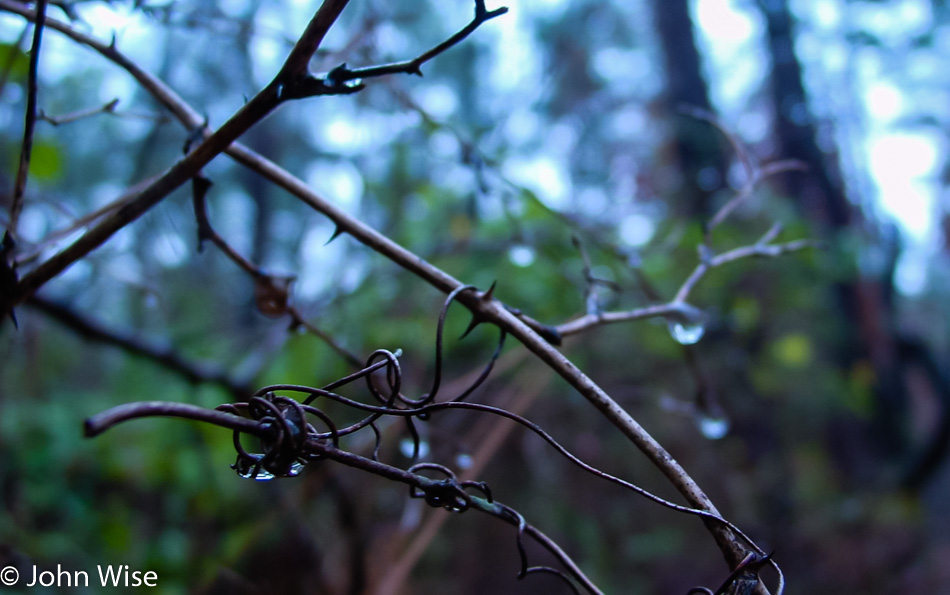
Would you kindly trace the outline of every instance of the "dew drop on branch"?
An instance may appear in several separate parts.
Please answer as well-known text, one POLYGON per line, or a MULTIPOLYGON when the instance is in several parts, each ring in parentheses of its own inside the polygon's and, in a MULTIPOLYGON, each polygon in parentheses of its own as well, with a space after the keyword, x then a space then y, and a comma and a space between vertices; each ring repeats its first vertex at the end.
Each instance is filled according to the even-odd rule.
POLYGON ((672 320, 667 323, 669 331, 674 340, 683 345, 691 345, 696 343, 703 337, 705 330, 705 326, 702 322, 694 323, 687 323, 672 320))

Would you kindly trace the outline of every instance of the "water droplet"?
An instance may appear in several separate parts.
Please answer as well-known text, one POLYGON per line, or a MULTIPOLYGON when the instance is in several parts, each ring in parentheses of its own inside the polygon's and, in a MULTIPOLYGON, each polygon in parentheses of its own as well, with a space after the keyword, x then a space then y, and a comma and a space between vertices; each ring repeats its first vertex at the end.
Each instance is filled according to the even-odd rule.
POLYGON ((692 323, 685 323, 680 321, 670 320, 668 324, 669 331, 674 340, 683 345, 691 345, 696 343, 703 337, 706 328, 702 322, 692 323))
MULTIPOLYGON (((247 470, 238 469, 238 475, 246 479, 252 479, 256 481, 269 481, 274 479, 279 476, 261 467, 251 464, 247 470)), ((294 477, 300 474, 304 466, 302 463, 295 461, 290 467, 285 474, 280 475, 280 477, 294 477)))
POLYGON ((473 462, 473 458, 470 454, 464 453, 459 453, 456 457, 456 464, 460 470, 466 470, 471 468, 473 462))
POLYGON ((252 466, 246 471, 239 471, 238 474, 245 479, 252 479, 258 481, 268 481, 274 479, 274 475, 268 471, 262 468, 257 468, 256 466, 252 466))
MULTIPOLYGON (((406 437, 401 440, 399 444, 400 451, 406 458, 413 458, 414 442, 412 438, 406 437)), ((418 454, 417 458, 421 459, 427 456, 429 452, 429 446, 428 442, 424 440, 420 440, 418 444, 418 454)))
POLYGON ((728 419, 724 417, 719 417, 701 416, 698 421, 699 428, 704 437, 711 440, 717 440, 726 436, 730 429, 730 423, 728 419))

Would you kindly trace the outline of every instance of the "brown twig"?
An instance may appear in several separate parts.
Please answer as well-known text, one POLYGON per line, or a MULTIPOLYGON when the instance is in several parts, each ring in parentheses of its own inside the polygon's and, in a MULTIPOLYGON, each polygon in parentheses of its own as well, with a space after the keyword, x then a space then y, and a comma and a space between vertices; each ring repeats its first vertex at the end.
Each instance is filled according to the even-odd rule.
POLYGON ((86 437, 95 437, 120 423, 134 419, 154 417, 173 417, 203 422, 260 437, 268 436, 268 430, 256 421, 226 412, 208 409, 194 405, 159 401, 129 403, 118 406, 87 419, 84 425, 84 433, 86 437))
POLYGON ((120 100, 116 98, 100 107, 89 108, 67 113, 59 116, 50 116, 41 109, 38 118, 41 120, 49 123, 54 126, 58 126, 76 122, 88 118, 103 114, 111 115, 119 117, 134 118, 146 120, 150 120, 161 123, 168 121, 168 117, 164 115, 126 111, 117 111, 116 108, 120 100))

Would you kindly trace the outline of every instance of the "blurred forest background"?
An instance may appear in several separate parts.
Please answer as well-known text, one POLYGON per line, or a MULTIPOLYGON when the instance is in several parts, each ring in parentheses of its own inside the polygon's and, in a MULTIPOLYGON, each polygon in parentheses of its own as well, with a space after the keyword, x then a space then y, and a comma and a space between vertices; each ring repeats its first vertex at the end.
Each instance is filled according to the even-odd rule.
MULTIPOLYGON (((941 0, 509 0, 511 10, 424 67, 424 78, 401 75, 371 80, 360 94, 288 102, 241 139, 303 180, 319 193, 462 281, 485 289, 497 280, 496 297, 549 325, 586 313, 669 301, 696 265, 705 222, 749 181, 729 137, 695 112, 711 113, 758 164, 794 158, 808 168, 770 176, 711 236, 716 251, 753 244, 777 222, 784 240, 812 238, 824 246, 775 258, 742 260, 708 272, 689 299, 705 313, 704 336, 693 346, 674 341, 662 319, 607 325, 566 339, 563 350, 670 450, 728 518, 777 556, 793 593, 950 593, 950 365, 950 212, 946 131, 950 118, 950 7, 941 0)), ((290 319, 259 314, 253 279, 210 245, 199 254, 190 192, 181 189, 35 294, 0 331, 0 566, 82 569, 113 563, 158 572, 160 593, 568 593, 549 575, 516 580, 519 564, 513 528, 488 517, 430 509, 399 486, 337 465, 310 465, 298 478, 256 483, 236 476, 228 431, 185 421, 135 420, 91 441, 81 436, 84 418, 126 401, 165 400, 214 407, 271 382, 325 385, 350 372, 376 348, 401 349, 407 391, 421 395, 432 380, 435 327, 443 294, 346 235, 332 241, 333 224, 258 175, 221 156, 204 169, 214 185, 207 199, 214 228, 245 256, 274 274, 293 275, 292 302, 312 329, 289 332, 290 319)), ((426 459, 473 471, 504 501, 558 541, 607 593, 680 593, 724 580, 727 567, 701 523, 578 472, 535 437, 498 420, 455 412, 421 428, 426 459)), ((92 214, 175 163, 189 134, 119 67, 48 28, 42 45, 34 154, 20 230, 22 253, 46 257, 76 238, 92 214)), ((49 15, 116 47, 173 87, 216 128, 271 79, 319 3, 305 0, 74 0, 51 5, 49 15)), ((514 341, 509 343, 495 373, 471 398, 522 412, 587 461, 676 501, 666 481, 607 421, 514 341)), ((470 0, 352 1, 317 55, 316 71, 411 58, 462 28, 472 18, 470 0)), ((6 226, 22 132, 31 28, 0 3, 0 218, 6 226)), ((458 383, 488 362, 496 332, 486 327, 459 341, 468 318, 460 307, 448 316, 445 381, 458 383)), ((395 426, 384 442, 383 459, 407 464, 404 437, 395 426)))

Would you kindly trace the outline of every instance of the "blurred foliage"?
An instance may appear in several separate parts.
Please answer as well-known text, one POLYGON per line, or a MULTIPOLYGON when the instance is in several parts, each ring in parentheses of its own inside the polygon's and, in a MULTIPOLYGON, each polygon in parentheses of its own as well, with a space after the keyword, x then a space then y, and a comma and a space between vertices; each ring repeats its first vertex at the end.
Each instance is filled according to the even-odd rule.
MULTIPOLYGON (((496 297, 548 325, 585 313, 584 259, 572 242, 576 236, 590 257, 593 275, 612 284, 598 294, 600 308, 620 311, 671 298, 698 263, 705 222, 683 218, 685 198, 661 193, 679 173, 671 147, 676 114, 664 106, 660 51, 645 2, 522 2, 425 67, 425 76, 374 80, 357 96, 313 99, 283 106, 241 140, 308 182, 314 189, 453 276, 484 289, 497 281, 496 297)), ((794 592, 941 592, 950 583, 938 563, 950 530, 934 494, 947 486, 947 465, 919 492, 896 488, 902 470, 933 429, 941 407, 932 387, 909 391, 891 422, 911 446, 890 451, 876 438, 874 421, 882 410, 880 371, 869 357, 841 358, 853 339, 837 288, 843 284, 883 286, 892 303, 882 334, 916 333, 944 363, 949 349, 946 252, 933 255, 931 283, 915 295, 896 294, 886 264, 893 245, 868 196, 869 178, 857 139, 838 136, 827 141, 826 159, 854 160, 843 179, 864 218, 833 235, 778 186, 765 185, 711 236, 716 252, 754 243, 778 220, 782 240, 810 237, 825 240, 829 249, 732 263, 707 273, 689 298, 710 317, 704 338, 689 349, 672 340, 664 320, 603 326, 565 341, 565 353, 624 406, 691 472, 724 514, 779 557, 794 592), (703 437, 700 398, 713 398, 731 430, 721 441, 703 437)), ((214 406, 234 398, 217 384, 191 384, 151 361, 82 338, 36 309, 22 306, 19 329, 0 328, 0 564, 91 570, 100 563, 158 572, 160 593, 368 592, 403 555, 429 514, 401 488, 347 469, 314 465, 295 481, 248 482, 228 468, 235 455, 226 431, 174 420, 133 421, 94 440, 80 438, 83 418, 128 401, 163 400, 214 406)), ((172 350, 190 361, 215 364, 253 387, 276 382, 322 386, 353 371, 351 365, 321 339, 255 312, 252 280, 209 245, 199 254, 190 196, 181 190, 40 291, 102 325, 172 350)), ((280 190, 221 156, 204 169, 214 185, 208 197, 211 223, 240 252, 272 273, 296 275, 293 300, 306 319, 361 359, 377 348, 401 349, 408 394, 421 395, 431 384, 436 318, 444 296, 344 234, 331 242, 332 225, 280 190)), ((50 31, 44 40, 39 97, 43 112, 56 116, 120 101, 115 111, 55 127, 39 121, 21 233, 27 252, 47 257, 77 235, 50 236, 175 162, 188 135, 118 68, 50 31)), ((607 593, 682 593, 699 584, 719 585, 725 574, 720 555, 698 521, 667 511, 579 473, 535 437, 515 430, 478 478, 488 481, 497 497, 560 542, 607 593)), ((168 82, 216 127, 271 77, 317 2, 176 1, 160 5, 147 2, 69 2, 81 22, 104 40, 115 30, 117 47, 168 82)), ((496 373, 472 398, 508 407, 531 385, 538 390, 525 413, 588 462, 674 499, 664 479, 580 397, 509 345, 496 373)), ((473 514, 450 518, 414 569, 405 592, 502 593, 552 592, 562 588, 548 576, 518 580, 514 529, 473 514)), ((354 3, 335 27, 313 66, 324 71, 344 61, 352 67, 407 58, 444 39, 470 19, 469 1, 354 3)), ((22 21, 2 15, 0 45, 3 188, 12 188, 25 100, 26 46, 22 21)), ((927 31, 896 45, 857 18, 857 4, 891 6, 896 2, 849 2, 836 42, 850 51, 880 50, 885 62, 926 50, 941 59, 947 50, 931 41, 947 29, 945 12, 932 13, 927 31)), ((421 429, 440 463, 478 451, 490 424, 470 413, 446 413, 421 429)), ((448 316, 446 383, 484 366, 496 340, 496 330, 482 327, 460 342, 469 316, 457 305, 448 316)), ((739 115, 771 113, 759 80, 741 101, 715 107, 756 158, 771 159, 769 133, 750 134, 739 115)), ((841 74, 806 54, 799 56, 816 93, 810 105, 822 125, 848 127, 820 93, 841 74)), ((396 446, 406 430, 396 423, 386 430, 382 459, 408 463, 396 446)), ((711 202, 718 207, 734 196, 743 180, 725 170, 711 202)), ((808 10, 797 8, 803 39, 830 34, 808 10)), ((690 130, 732 158, 720 132, 702 123, 690 130)), ((928 99, 907 121, 948 122, 928 99)), ((710 63, 706 74, 713 91, 729 74, 710 63)), ((861 101, 859 90, 847 85, 831 103, 861 101)), ((930 99, 936 91, 918 80, 906 93, 930 99)), ((748 59, 766 61, 759 46, 748 59)))

